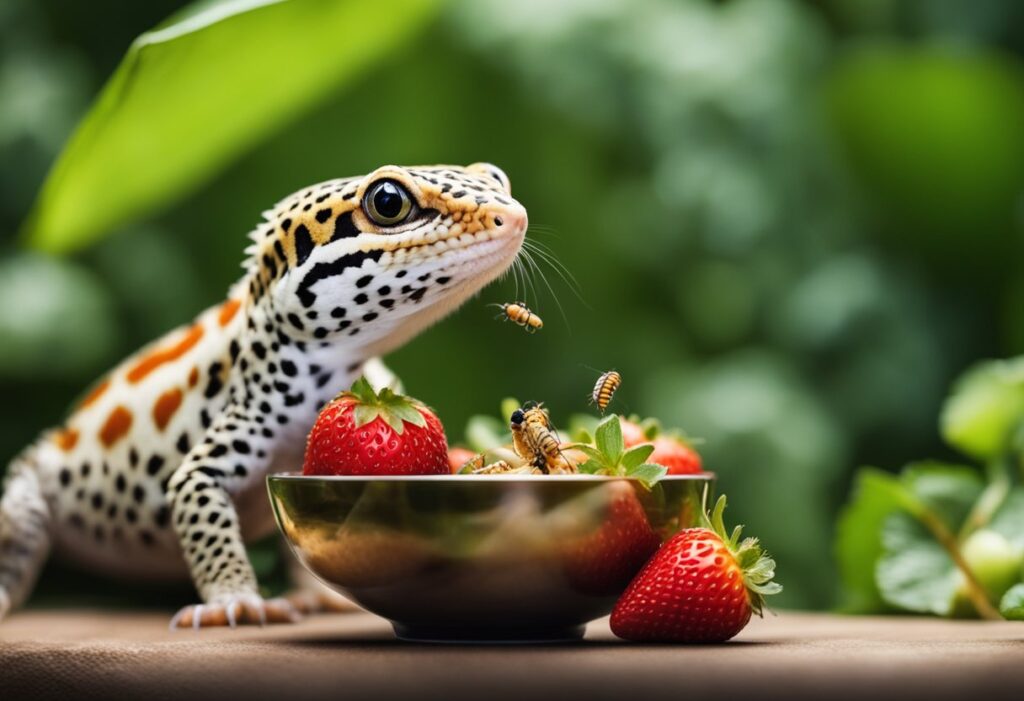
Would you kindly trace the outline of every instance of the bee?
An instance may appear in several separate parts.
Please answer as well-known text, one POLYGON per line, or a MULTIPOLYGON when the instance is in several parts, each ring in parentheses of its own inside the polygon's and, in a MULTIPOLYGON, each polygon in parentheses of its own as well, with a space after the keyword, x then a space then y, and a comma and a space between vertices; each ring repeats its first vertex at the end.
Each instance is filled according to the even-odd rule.
POLYGON ((621 374, 613 370, 601 374, 594 387, 591 397, 593 403, 597 405, 599 411, 603 414, 611 401, 615 393, 620 386, 622 381, 621 374))
POLYGON ((524 409, 520 408, 512 413, 510 423, 513 441, 513 447, 517 455, 545 474, 553 473, 576 472, 575 467, 562 454, 559 438, 551 426, 547 412, 540 405, 524 409))
POLYGON ((522 302, 507 303, 495 305, 501 309, 501 314, 498 318, 503 318, 525 328, 530 333, 534 333, 543 327, 543 322, 541 318, 533 312, 522 302))

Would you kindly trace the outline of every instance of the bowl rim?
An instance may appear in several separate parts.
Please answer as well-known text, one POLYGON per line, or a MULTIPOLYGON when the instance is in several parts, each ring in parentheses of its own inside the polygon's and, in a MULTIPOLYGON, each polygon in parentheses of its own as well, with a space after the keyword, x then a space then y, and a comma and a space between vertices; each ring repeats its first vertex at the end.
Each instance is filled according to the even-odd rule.
MULTIPOLYGON (((306 475, 296 472, 279 472, 267 475, 267 481, 315 481, 338 482, 369 482, 373 481, 388 482, 493 482, 497 481, 508 482, 608 482, 624 480, 639 482, 635 477, 581 474, 540 475, 516 474, 468 475, 451 474, 413 475, 306 475)), ((658 482, 673 481, 694 481, 709 482, 718 479, 715 472, 705 471, 697 474, 666 475, 658 482)))

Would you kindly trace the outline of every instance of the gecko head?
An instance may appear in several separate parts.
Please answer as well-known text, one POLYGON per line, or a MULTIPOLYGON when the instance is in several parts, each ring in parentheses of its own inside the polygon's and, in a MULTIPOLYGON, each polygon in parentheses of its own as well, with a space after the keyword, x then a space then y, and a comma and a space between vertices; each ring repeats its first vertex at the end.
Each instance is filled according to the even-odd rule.
POLYGON ((329 345, 339 341, 377 353, 386 352, 454 309, 510 267, 522 245, 527 225, 526 209, 511 197, 510 181, 500 168, 483 162, 466 166, 382 167, 365 176, 328 181, 293 194, 265 215, 268 223, 258 228, 252 258, 250 292, 258 300, 265 299, 285 332, 329 345))

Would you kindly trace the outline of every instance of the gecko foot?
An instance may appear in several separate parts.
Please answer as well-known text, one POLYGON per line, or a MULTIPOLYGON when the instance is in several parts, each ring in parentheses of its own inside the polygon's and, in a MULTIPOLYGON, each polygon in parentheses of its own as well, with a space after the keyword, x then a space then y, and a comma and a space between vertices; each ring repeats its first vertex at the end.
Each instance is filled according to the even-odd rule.
POLYGON ((295 623, 302 617, 290 601, 280 598, 266 600, 255 594, 238 594, 236 595, 220 595, 206 603, 187 606, 181 609, 171 620, 170 629, 192 628, 197 630, 202 627, 229 626, 233 628, 240 624, 256 624, 262 626, 268 623, 295 623))

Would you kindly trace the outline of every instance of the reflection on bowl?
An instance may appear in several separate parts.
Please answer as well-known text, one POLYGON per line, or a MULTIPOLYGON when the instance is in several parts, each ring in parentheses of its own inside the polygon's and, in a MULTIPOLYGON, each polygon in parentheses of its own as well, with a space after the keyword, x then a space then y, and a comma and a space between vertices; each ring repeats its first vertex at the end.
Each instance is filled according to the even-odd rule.
POLYGON ((580 638, 587 622, 610 613, 617 597, 661 542, 680 529, 696 525, 705 494, 709 500, 714 476, 707 474, 666 478, 650 490, 631 480, 580 475, 556 476, 522 476, 312 477, 284 474, 268 476, 268 487, 277 523, 299 560, 322 581, 370 611, 391 620, 399 637, 420 640, 542 641, 580 638))

